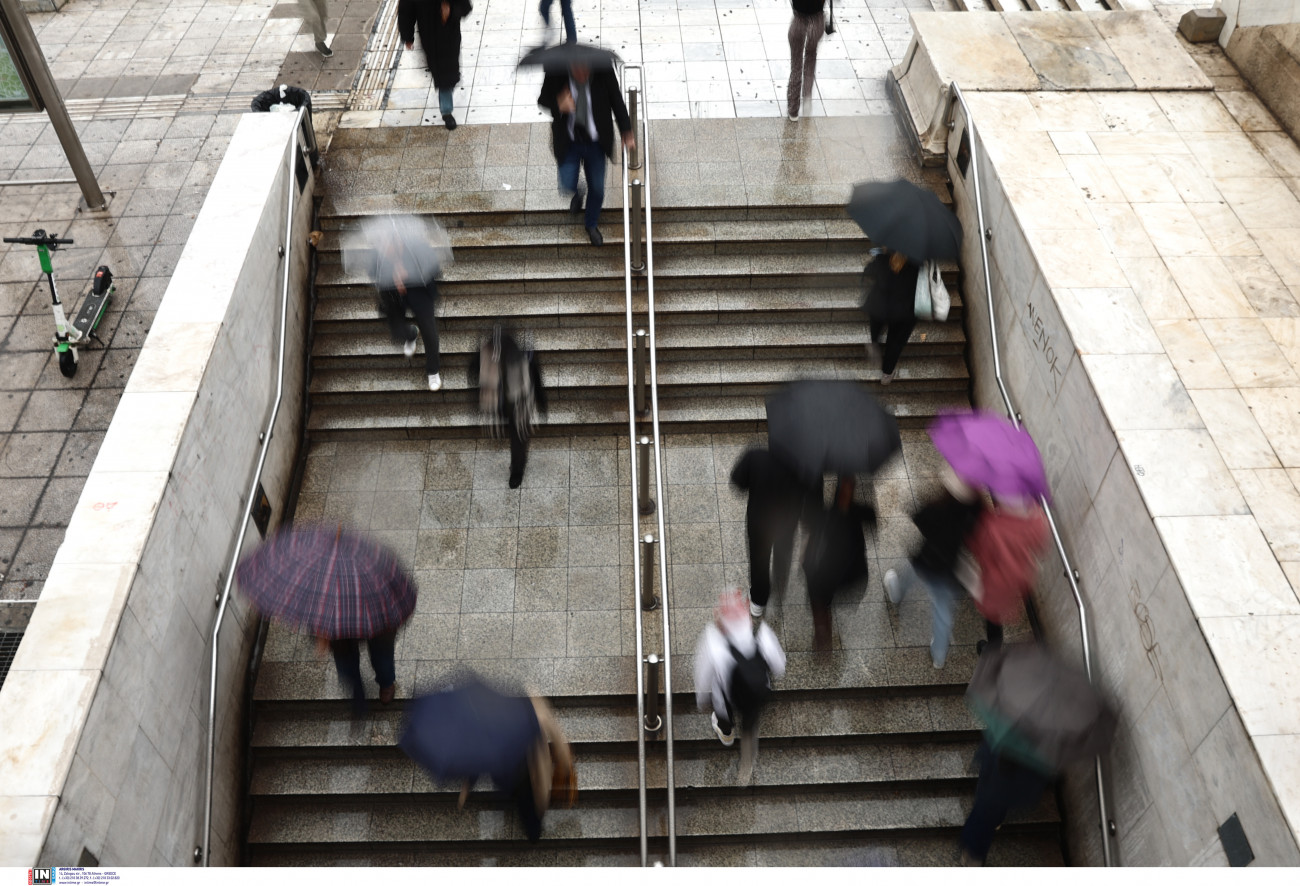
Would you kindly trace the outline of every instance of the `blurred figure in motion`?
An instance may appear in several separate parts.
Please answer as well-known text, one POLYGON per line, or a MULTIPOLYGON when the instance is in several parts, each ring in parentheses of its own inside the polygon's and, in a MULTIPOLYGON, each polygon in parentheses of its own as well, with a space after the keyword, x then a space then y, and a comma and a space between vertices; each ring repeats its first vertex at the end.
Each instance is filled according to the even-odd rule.
POLYGON ((867 347, 869 363, 881 360, 882 385, 890 384, 894 378, 897 362, 916 324, 915 292, 920 265, 899 252, 881 248, 871 250, 873 257, 864 271, 865 301, 863 307, 869 318, 870 338, 867 347), (883 352, 879 344, 883 340, 883 352))
POLYGON ((838 479, 834 505, 814 519, 803 561, 803 567, 813 615, 815 652, 829 652, 833 648, 831 607, 835 594, 842 589, 866 580, 868 576, 864 530, 866 524, 875 525, 877 518, 874 508, 854 502, 855 481, 853 475, 841 474, 838 479))
MULTIPOLYGON (((576 42, 576 23, 572 8, 571 0, 560 0, 561 13, 565 35, 565 42, 571 44, 576 42)), ((550 9, 554 0, 541 0, 539 10, 543 22, 549 29, 550 25, 550 9)))
POLYGON ((536 843, 540 838, 544 815, 552 802, 563 802, 570 808, 576 801, 576 773, 572 751, 548 702, 539 696, 532 696, 530 700, 539 726, 539 732, 520 767, 516 772, 513 786, 503 785, 513 800, 527 839, 536 843))
POLYGON ((516 337, 498 323, 494 327, 492 333, 481 342, 478 356, 470 371, 471 383, 477 375, 480 410, 483 421, 498 434, 503 426, 510 441, 511 457, 509 487, 513 489, 521 485, 528 457, 528 441, 534 429, 536 414, 547 414, 548 404, 536 351, 522 347, 516 337))
POLYGON ((1006 754, 999 753, 992 748, 986 735, 975 755, 979 771, 974 803, 960 834, 961 863, 968 866, 983 866, 997 830, 1012 812, 1032 808, 1038 804, 1043 794, 1055 780, 1055 774, 1006 754))
POLYGON ((956 573, 966 540, 983 506, 978 494, 957 476, 946 462, 941 478, 943 488, 937 496, 913 513, 912 519, 923 538, 920 548, 901 570, 890 569, 885 572, 884 584, 890 603, 897 607, 915 584, 922 583, 930 597, 932 608, 932 639, 930 649, 935 669, 944 668, 950 644, 956 604, 966 593, 956 573))
POLYGON ((788 40, 791 53, 790 74, 787 89, 787 109, 789 120, 796 121, 800 115, 801 101, 806 106, 811 99, 814 84, 818 45, 825 32, 826 21, 824 13, 825 0, 791 0, 793 15, 788 31, 788 40))
POLYGON ((815 497, 819 490, 808 490, 787 466, 766 449, 756 448, 744 452, 734 466, 730 478, 732 484, 748 494, 746 521, 750 560, 749 611, 754 618, 762 618, 773 586, 779 595, 784 592, 791 565, 795 534, 802 513, 814 503, 820 506, 815 497))
POLYGON ((398 0, 398 28, 407 51, 412 51, 417 27, 421 44, 426 56, 426 64, 438 93, 440 114, 448 130, 453 130, 458 126, 453 114, 454 109, 453 100, 454 90, 460 79, 461 20, 474 11, 470 0, 398 0))
POLYGON ((396 685, 395 650, 396 630, 363 639, 330 639, 317 637, 317 648, 320 653, 328 652, 332 655, 340 679, 350 691, 353 701, 355 714, 365 713, 365 685, 360 666, 360 643, 366 643, 369 660, 379 687, 379 699, 382 704, 390 704, 395 696, 396 685))
POLYGON ((738 588, 723 594, 715 608, 714 621, 704 628, 697 643, 695 662, 695 688, 699 711, 710 710, 713 730, 724 746, 731 747, 735 740, 735 727, 738 720, 742 728, 742 757, 740 771, 742 783, 748 783, 757 753, 757 730, 761 714, 772 693, 770 678, 780 678, 785 674, 786 657, 775 634, 766 623, 760 622, 756 632, 753 628, 744 591, 738 588))
POLYGON ((976 648, 982 653, 986 645, 1000 646, 1003 639, 1003 625, 1013 622, 1021 613, 1021 603, 1032 591, 1038 575, 1040 562, 1048 546, 1049 528, 1046 516, 1040 504, 1032 499, 1001 497, 994 495, 994 508, 982 510, 966 543, 976 568, 968 586, 978 610, 985 620, 987 641, 981 641, 976 648))

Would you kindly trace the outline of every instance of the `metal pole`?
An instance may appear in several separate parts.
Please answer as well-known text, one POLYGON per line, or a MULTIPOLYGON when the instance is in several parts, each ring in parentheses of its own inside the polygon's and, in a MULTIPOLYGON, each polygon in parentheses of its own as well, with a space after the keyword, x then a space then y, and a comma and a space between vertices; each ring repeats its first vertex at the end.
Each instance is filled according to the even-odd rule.
POLYGON ((648 340, 646 330, 638 329, 635 334, 635 408, 638 415, 643 415, 647 412, 646 379, 648 340))
POLYGON ((639 149, 638 126, 638 109, 640 89, 632 85, 628 90, 628 109, 631 128, 634 144, 629 150, 628 167, 633 170, 641 168, 641 153, 639 149))
POLYGON ((645 271, 646 265, 643 257, 642 230, 642 183, 640 179, 633 179, 630 186, 631 214, 632 254, 632 270, 641 273, 645 271))
POLYGON ((654 513, 656 509, 656 502, 650 498, 649 485, 649 457, 651 445, 651 438, 642 435, 639 439, 638 462, 638 511, 641 516, 648 516, 654 513))
POLYGON ((10 23, 20 61, 28 70, 40 100, 58 137, 88 208, 93 211, 101 211, 107 208, 107 202, 102 192, 79 139, 28 19, 16 0, 0 0, 6 20, 10 23))
POLYGON ((0 187, 13 186, 48 185, 71 184, 77 183, 77 178, 60 178, 57 179, 8 180, 0 183, 0 187))
POLYGON ((643 611, 651 611, 659 605, 658 597, 654 595, 653 587, 655 546, 656 542, 655 536, 647 533, 642 540, 642 575, 643 579, 642 588, 641 607, 643 611))
POLYGON ((650 654, 644 662, 648 665, 645 695, 645 717, 643 723, 645 730, 650 733, 657 733, 663 727, 662 719, 659 714, 659 666, 662 660, 655 654, 650 654))

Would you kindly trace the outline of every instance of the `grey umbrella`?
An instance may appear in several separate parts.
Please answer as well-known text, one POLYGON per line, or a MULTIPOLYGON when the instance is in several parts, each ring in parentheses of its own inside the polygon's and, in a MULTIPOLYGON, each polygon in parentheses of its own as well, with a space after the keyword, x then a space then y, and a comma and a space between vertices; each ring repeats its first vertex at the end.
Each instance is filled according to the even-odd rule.
POLYGON ((350 273, 359 275, 383 288, 392 288, 392 284, 426 285, 453 263, 449 236, 433 218, 410 215, 379 215, 364 218, 357 229, 345 233, 342 244, 342 256, 345 269, 350 273))
POLYGON ((835 380, 806 380, 793 383, 767 398, 766 406, 770 450, 809 484, 820 484, 823 474, 873 472, 901 447, 898 423, 867 390, 854 382, 835 380))

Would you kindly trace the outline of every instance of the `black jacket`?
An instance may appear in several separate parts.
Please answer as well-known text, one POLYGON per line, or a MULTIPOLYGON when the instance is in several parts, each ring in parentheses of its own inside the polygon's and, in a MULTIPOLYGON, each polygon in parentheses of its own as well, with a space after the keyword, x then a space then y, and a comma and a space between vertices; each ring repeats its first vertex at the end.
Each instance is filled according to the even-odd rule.
MULTIPOLYGON (((631 123, 617 79, 611 69, 591 70, 589 78, 592 112, 597 132, 597 140, 607 157, 613 159, 615 142, 611 114, 617 122, 620 134, 630 131, 631 123)), ((550 112, 552 117, 553 150, 558 161, 562 161, 567 153, 571 140, 567 129, 571 116, 560 111, 558 105, 558 95, 569 87, 568 70, 546 74, 537 103, 550 112)))
POLYGON ((819 518, 814 520, 802 563, 810 601, 819 606, 829 605, 837 591, 868 577, 864 531, 865 524, 876 524, 875 509, 853 502, 845 512, 836 507, 823 511, 819 518))
POLYGON ((920 266, 909 261, 900 272, 894 273, 889 266, 890 257, 887 253, 876 256, 864 270, 864 285, 867 291, 864 307, 866 313, 873 320, 880 322, 900 322, 915 317, 915 293, 920 266))
POLYGON ((450 14, 445 24, 441 18, 441 0, 398 0, 398 28, 404 43, 413 43, 417 26, 428 69, 432 74, 435 87, 447 90, 457 85, 461 78, 459 60, 461 41, 460 20, 472 12, 471 0, 449 0, 450 14))
POLYGON ((912 519, 923 537, 924 541, 919 551, 913 558, 913 563, 934 572, 949 574, 953 572, 959 554, 982 509, 982 504, 978 498, 968 503, 960 501, 944 490, 938 498, 922 507, 912 515, 912 519))
POLYGON ((807 16, 820 15, 824 10, 825 4, 825 0, 792 0, 792 8, 795 13, 807 16))
POLYGON ((805 488, 794 473, 781 461, 765 449, 750 449, 741 455, 734 466, 730 478, 731 483, 748 494, 747 521, 750 526, 761 525, 768 526, 791 525, 797 522, 805 508, 812 512, 821 507, 819 487, 805 488))

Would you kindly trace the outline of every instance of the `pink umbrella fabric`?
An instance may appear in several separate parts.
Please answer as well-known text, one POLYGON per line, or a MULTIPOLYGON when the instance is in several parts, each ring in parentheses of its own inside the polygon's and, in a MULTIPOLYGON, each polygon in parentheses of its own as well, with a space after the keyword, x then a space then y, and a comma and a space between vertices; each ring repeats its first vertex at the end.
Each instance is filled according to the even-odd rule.
POLYGON ((1041 456, 1034 441, 1027 431, 1017 428, 1006 419, 991 412, 976 411, 965 413, 946 413, 939 416, 927 430, 937 450, 949 463, 956 474, 969 484, 986 488, 995 496, 1006 498, 1036 498, 1041 495, 1050 499, 1050 492, 1041 456))

